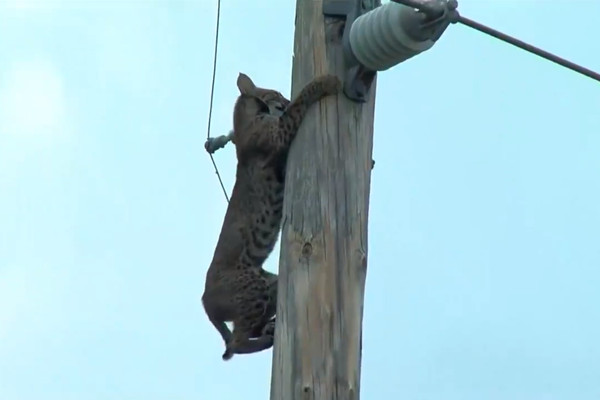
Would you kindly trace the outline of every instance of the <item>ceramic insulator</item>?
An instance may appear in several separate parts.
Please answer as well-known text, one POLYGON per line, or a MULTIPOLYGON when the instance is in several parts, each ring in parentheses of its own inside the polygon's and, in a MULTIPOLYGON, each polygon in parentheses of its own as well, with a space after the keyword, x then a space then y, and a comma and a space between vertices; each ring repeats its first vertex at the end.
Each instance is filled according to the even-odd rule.
POLYGON ((354 55, 362 65, 373 71, 383 71, 412 57, 432 47, 435 42, 429 39, 417 40, 407 33, 412 25, 413 29, 419 22, 419 16, 412 8, 393 2, 389 2, 357 18, 352 25, 349 38, 350 46, 354 55))

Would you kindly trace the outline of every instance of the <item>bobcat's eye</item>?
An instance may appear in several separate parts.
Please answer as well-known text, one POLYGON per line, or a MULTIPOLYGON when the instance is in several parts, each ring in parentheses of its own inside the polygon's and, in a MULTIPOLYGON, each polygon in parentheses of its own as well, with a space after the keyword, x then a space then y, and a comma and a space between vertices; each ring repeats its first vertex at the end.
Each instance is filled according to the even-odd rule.
POLYGON ((277 104, 277 109, 283 112, 287 107, 289 105, 289 101, 288 101, 285 99, 281 99, 277 104))

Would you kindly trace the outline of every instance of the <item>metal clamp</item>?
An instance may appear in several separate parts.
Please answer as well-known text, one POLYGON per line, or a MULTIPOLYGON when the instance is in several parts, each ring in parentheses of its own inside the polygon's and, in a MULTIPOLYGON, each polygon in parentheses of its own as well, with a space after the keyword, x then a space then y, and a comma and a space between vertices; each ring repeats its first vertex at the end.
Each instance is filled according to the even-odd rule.
POLYGON ((376 7, 366 8, 365 1, 359 0, 324 0, 323 5, 323 12, 325 16, 345 18, 345 24, 342 39, 346 69, 343 87, 344 94, 349 98, 357 102, 366 102, 366 96, 377 72, 365 68, 355 57, 351 49, 349 36, 352 24, 358 17, 376 7))
POLYGON ((459 14, 457 10, 458 4, 457 0, 390 0, 392 1, 415 9, 424 14, 425 18, 419 27, 421 34, 426 33, 428 38, 434 41, 438 40, 449 25, 457 22, 459 18, 459 14))

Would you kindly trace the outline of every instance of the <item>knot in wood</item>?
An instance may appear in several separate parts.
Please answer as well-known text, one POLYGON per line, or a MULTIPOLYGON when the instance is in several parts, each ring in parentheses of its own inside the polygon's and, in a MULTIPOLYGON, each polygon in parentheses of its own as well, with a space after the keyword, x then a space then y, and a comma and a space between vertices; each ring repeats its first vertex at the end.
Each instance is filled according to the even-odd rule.
POLYGON ((311 387, 307 385, 306 384, 303 388, 303 392, 302 396, 303 400, 309 400, 313 398, 313 395, 311 387))
POLYGON ((307 242, 303 245, 301 255, 302 253, 302 257, 307 258, 311 256, 312 254, 312 245, 308 242, 307 242))

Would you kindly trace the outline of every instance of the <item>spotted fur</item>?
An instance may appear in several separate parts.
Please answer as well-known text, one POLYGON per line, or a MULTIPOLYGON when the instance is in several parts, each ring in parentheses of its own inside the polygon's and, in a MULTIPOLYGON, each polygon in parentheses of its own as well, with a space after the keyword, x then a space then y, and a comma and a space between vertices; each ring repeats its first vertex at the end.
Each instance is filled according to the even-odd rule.
POLYGON ((304 87, 296 99, 291 103, 277 91, 256 87, 248 76, 240 73, 237 83, 240 94, 234 108, 232 141, 236 147, 237 162, 236 180, 212 261, 206 276, 205 290, 202 299, 207 316, 221 335, 226 345, 226 350, 222 357, 228 361, 235 353, 242 354, 258 352, 272 347, 274 335, 274 320, 277 298, 277 275, 264 270, 261 266, 274 248, 281 227, 286 165, 289 148, 309 107, 324 97, 338 93, 342 85, 335 76, 329 75, 316 78, 304 87), (225 322, 233 322, 233 334, 225 322))

